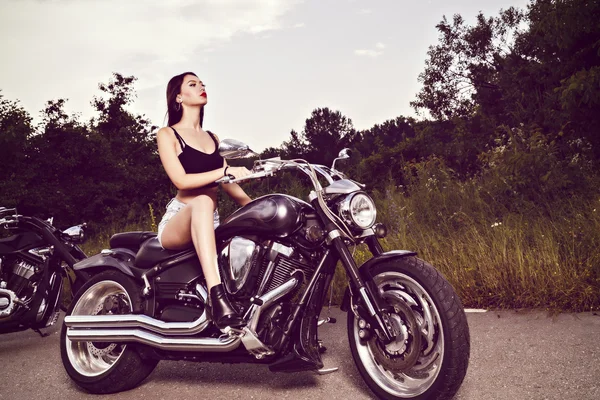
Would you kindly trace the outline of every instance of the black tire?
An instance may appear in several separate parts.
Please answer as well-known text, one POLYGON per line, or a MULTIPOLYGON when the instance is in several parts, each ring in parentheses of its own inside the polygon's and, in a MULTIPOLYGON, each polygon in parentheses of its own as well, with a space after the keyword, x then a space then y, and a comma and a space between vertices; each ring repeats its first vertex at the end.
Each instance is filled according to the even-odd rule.
MULTIPOLYGON (((128 390, 137 386, 153 371, 159 360, 142 359, 134 345, 96 343, 86 342, 75 343, 70 341, 66 336, 67 326, 63 323, 60 340, 61 358, 67 373, 76 384, 88 392, 99 394, 113 393, 128 390)), ((119 296, 124 299, 123 307, 129 308, 130 312, 141 313, 142 302, 141 289, 137 283, 125 275, 117 271, 105 271, 92 278, 79 289, 65 315, 86 315, 97 314, 103 306, 104 298, 111 296, 119 296)))
POLYGON ((359 320, 351 309, 348 313, 348 334, 352 356, 361 375, 372 391, 381 399, 443 400, 452 398, 458 390, 466 374, 470 353, 470 337, 466 316, 461 302, 451 285, 429 264, 415 257, 406 257, 378 265, 371 269, 371 273, 385 301, 394 308, 398 326, 403 326, 404 336, 398 341, 384 347, 373 332, 371 336, 368 328, 361 333, 367 335, 367 340, 359 338, 359 320), (390 349, 397 353, 390 355, 390 349), (416 330, 421 335, 413 335, 416 330))

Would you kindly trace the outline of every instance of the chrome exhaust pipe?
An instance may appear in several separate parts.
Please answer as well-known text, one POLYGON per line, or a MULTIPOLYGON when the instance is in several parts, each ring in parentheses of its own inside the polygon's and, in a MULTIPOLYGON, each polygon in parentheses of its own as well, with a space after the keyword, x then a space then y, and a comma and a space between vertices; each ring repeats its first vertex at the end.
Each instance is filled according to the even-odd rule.
POLYGON ((166 322, 144 315, 131 314, 117 315, 76 315, 66 316, 63 321, 68 328, 74 328, 78 329, 82 328, 99 330, 104 329, 118 329, 127 328, 144 329, 162 335, 175 336, 179 335, 192 336, 204 330, 210 322, 205 311, 198 319, 192 322, 166 322))
MULTIPOLYGON (((210 322, 204 312, 200 318, 192 322, 166 322, 144 315, 133 314, 115 315, 73 315, 64 317, 64 322, 67 328, 66 337, 73 342, 139 343, 163 350, 180 351, 219 352, 228 352, 236 349, 243 340, 239 337, 203 338, 191 337, 203 331, 210 322)), ((262 310, 267 308, 279 299, 293 290, 300 281, 299 277, 292 277, 289 281, 258 298, 261 305, 253 304, 246 316, 249 322, 248 326, 253 332, 262 310)))
POLYGON ((300 277, 294 276, 286 282, 280 286, 264 294, 257 299, 260 300, 259 305, 255 302, 248 310, 244 318, 248 321, 247 327, 255 333, 261 312, 269 307, 278 300, 292 291, 300 281, 300 277))
POLYGON ((155 334, 138 329, 75 329, 69 328, 66 335, 69 340, 73 342, 98 342, 137 343, 146 345, 163 350, 180 351, 219 352, 228 352, 234 350, 240 345, 241 341, 240 337, 210 338, 181 338, 167 337, 155 334))
MULTIPOLYGON (((72 315, 64 317, 64 323, 68 328, 79 329, 87 329, 98 330, 132 328, 135 330, 143 329, 160 335, 169 336, 192 336, 201 332, 210 324, 205 311, 198 319, 192 322, 165 322, 145 315, 139 314, 107 315, 72 315)), ((257 323, 261 310, 267 308, 280 298, 291 291, 299 282, 299 278, 293 277, 289 281, 258 298, 263 306, 254 306, 249 316, 250 324, 253 329, 257 323)))

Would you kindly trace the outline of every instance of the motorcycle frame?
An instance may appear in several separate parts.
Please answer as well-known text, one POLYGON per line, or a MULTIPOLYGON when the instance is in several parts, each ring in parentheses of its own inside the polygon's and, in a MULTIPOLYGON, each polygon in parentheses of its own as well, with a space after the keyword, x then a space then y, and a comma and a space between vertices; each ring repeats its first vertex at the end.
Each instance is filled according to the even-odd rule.
MULTIPOLYGON (((331 284, 337 263, 340 259, 346 271, 353 271, 366 288, 369 283, 368 276, 361 272, 369 269, 357 268, 346 243, 340 238, 334 238, 327 246, 299 301, 293 306, 285 323, 282 338, 283 342, 278 344, 280 349, 286 349, 288 345, 292 347, 289 358, 306 361, 305 363, 293 362, 280 370, 277 358, 271 357, 256 359, 242 347, 228 353, 211 353, 187 351, 170 351, 155 349, 148 346, 139 346, 142 356, 157 359, 170 359, 225 362, 264 363, 274 363, 273 370, 292 372, 307 369, 318 369, 322 367, 316 335, 317 319, 326 300, 326 293, 331 284), (311 337, 309 341, 302 342, 302 337, 311 337)), ((74 268, 80 273, 95 273, 100 270, 115 269, 133 278, 145 289, 149 289, 145 297, 143 312, 150 317, 156 318, 156 280, 173 273, 175 268, 191 260, 197 262, 197 256, 193 248, 161 262, 149 269, 139 269, 132 264, 136 253, 129 249, 114 248, 79 262, 74 268)), ((374 257, 364 265, 375 265, 392 257, 384 252, 375 235, 370 235, 363 238, 374 257)), ((192 282, 202 279, 202 273, 199 265, 193 266, 188 263, 183 274, 189 277, 182 280, 192 282)), ((357 312, 364 318, 375 323, 370 317, 369 310, 359 300, 357 312)), ((350 279, 347 291, 358 292, 350 279)), ((402 252, 401 256, 415 254, 411 252, 402 252)))

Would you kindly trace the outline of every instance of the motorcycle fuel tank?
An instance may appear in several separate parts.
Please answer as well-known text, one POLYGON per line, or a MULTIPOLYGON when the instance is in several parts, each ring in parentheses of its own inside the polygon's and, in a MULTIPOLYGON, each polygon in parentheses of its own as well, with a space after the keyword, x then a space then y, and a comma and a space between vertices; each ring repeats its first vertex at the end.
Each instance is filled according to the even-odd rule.
POLYGON ((243 235, 260 235, 266 238, 270 237, 281 238, 289 236, 301 227, 302 223, 302 210, 305 208, 312 208, 309 204, 291 196, 279 194, 272 194, 263 196, 252 201, 226 218, 215 231, 217 238, 225 238, 243 235))

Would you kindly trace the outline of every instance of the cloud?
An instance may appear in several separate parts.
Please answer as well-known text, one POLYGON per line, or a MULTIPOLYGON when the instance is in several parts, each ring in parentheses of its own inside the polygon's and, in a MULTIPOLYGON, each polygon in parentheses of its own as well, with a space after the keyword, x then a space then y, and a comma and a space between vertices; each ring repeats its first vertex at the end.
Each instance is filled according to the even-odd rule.
POLYGON ((293 9, 301 0, 163 0, 159 3, 140 0, 55 0, 51 1, 29 0, 2 0, 0 4, 0 52, 4 61, 0 64, 0 86, 8 93, 19 93, 19 98, 30 97, 54 98, 66 96, 76 101, 88 101, 90 88, 97 87, 97 82, 105 81, 111 71, 132 74, 139 78, 136 88, 142 90, 158 81, 165 82, 178 65, 205 60, 208 53, 216 51, 237 35, 265 35, 283 28, 283 16, 293 9), (30 88, 32 78, 42 83, 30 88))
POLYGON ((51 60, 50 65, 65 58, 78 58, 70 67, 101 71, 111 70, 138 55, 144 55, 144 61, 149 66, 159 63, 170 63, 173 58, 187 59, 205 49, 213 49, 238 34, 258 34, 281 29, 281 17, 295 5, 298 1, 274 0, 166 0, 155 3, 142 0, 131 0, 75 1, 69 0, 47 1, 23 0, 3 2, 0 6, 0 33, 5 39, 0 42, 0 52, 5 60, 19 60, 12 63, 13 68, 5 69, 7 63, 3 62, 2 73, 14 72, 26 65, 34 65, 51 60))
POLYGON ((360 49, 354 50, 354 54, 359 56, 363 56, 372 57, 372 58, 377 57, 383 54, 383 49, 385 48, 385 44, 381 43, 382 42, 377 42, 375 45, 375 49, 360 49))
POLYGON ((47 2, 22 0, 17 2, 4 3, 1 31, 19 40, 19 46, 45 42, 71 50, 94 47, 120 53, 135 51, 168 55, 193 52, 195 48, 230 39, 234 35, 240 33, 256 34, 281 28, 280 17, 292 8, 297 2, 292 1, 228 0, 172 0, 155 3, 139 0, 71 1, 67 0, 47 2))

